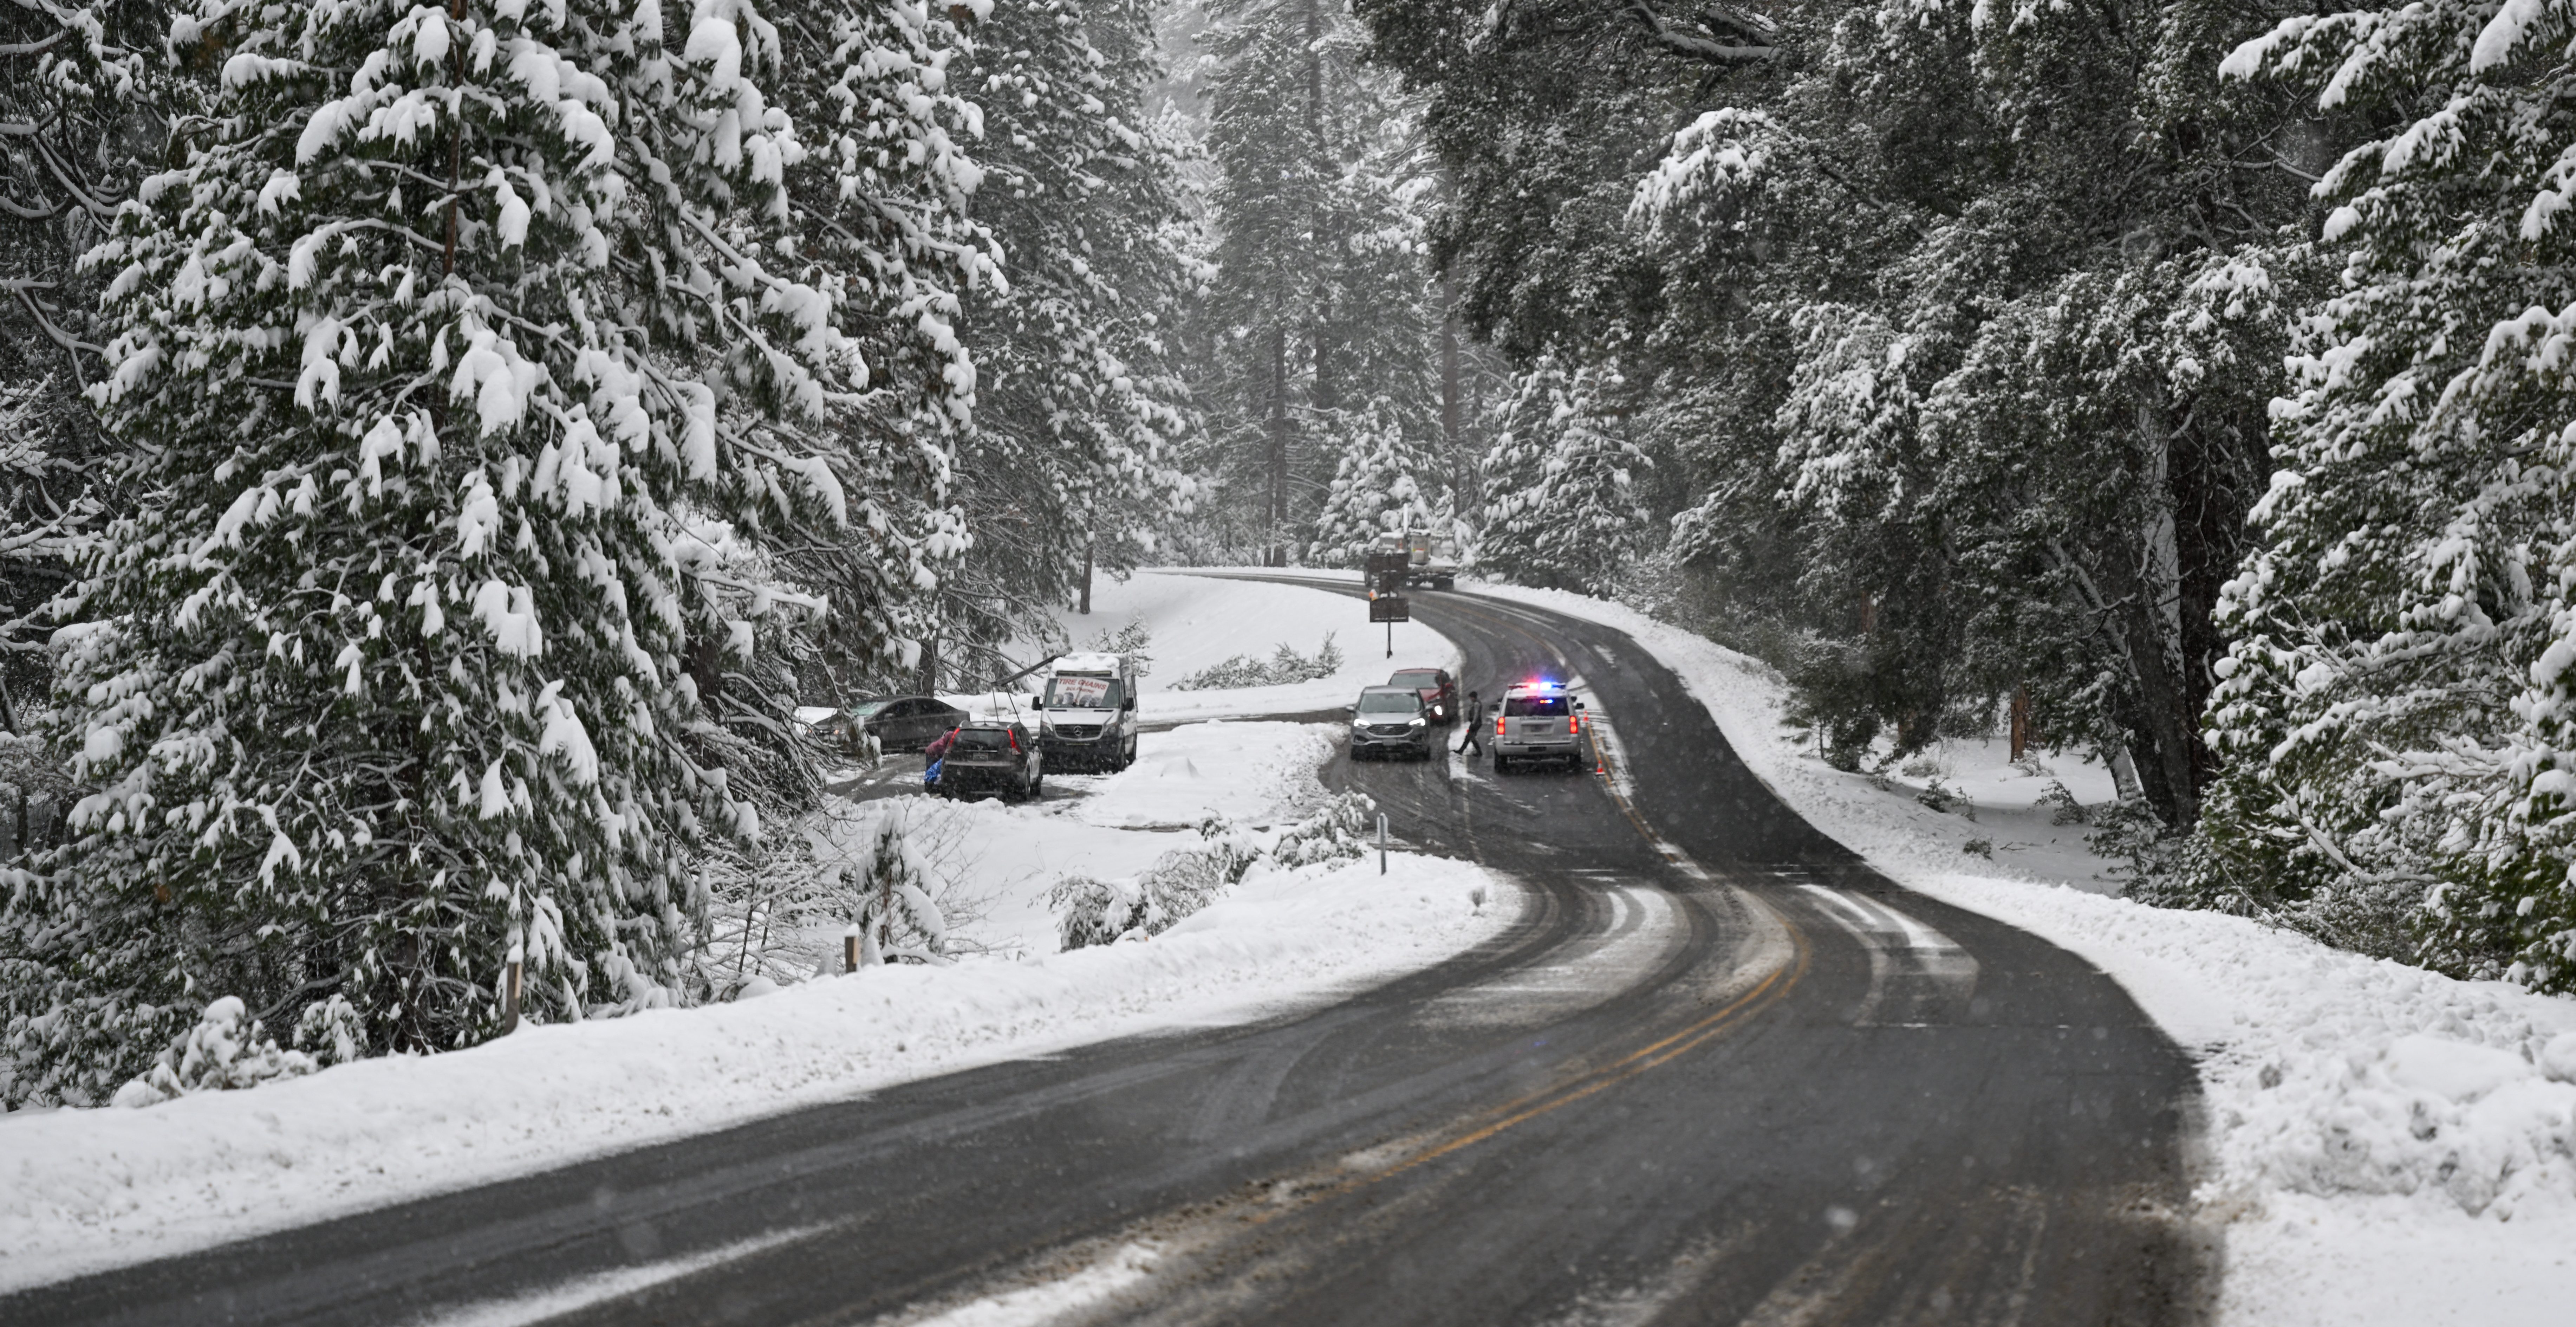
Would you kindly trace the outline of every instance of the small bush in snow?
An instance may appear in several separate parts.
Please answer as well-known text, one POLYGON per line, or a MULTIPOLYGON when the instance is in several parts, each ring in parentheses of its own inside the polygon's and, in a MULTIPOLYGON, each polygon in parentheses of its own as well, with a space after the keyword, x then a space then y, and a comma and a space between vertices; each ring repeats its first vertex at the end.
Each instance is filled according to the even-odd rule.
POLYGON ((1104 629, 1094 634, 1085 649, 1093 652, 1108 653, 1124 656, 1131 662, 1136 676, 1141 679, 1149 674, 1152 660, 1150 652, 1152 639, 1150 630, 1141 618, 1131 617, 1125 624, 1114 632, 1104 629))
POLYGON ((2090 822, 2090 813, 2061 781, 2053 781, 2037 800, 2037 806, 2052 807, 2051 823, 2055 825, 2086 824, 2090 822))
POLYGON ((1173 689, 1186 691, 1290 684, 1326 678, 1339 671, 1345 658, 1329 632, 1313 657, 1300 655, 1282 641, 1267 661, 1248 655, 1239 655, 1205 669, 1173 684, 1173 689))
MULTIPOLYGON (((1968 805, 1968 800, 1963 793, 1949 787, 1935 777, 1914 799, 1922 805, 1936 812, 1946 814, 1957 808, 1968 805)), ((1969 812, 1969 818, 1974 819, 1972 808, 1969 812)))
POLYGON ((280 1046, 256 1019, 250 1018, 240 997, 226 996, 209 1003, 196 1024, 159 1053, 147 1073, 125 1084, 113 1096, 113 1104, 128 1107, 150 1106, 199 1091, 244 1089, 277 1079, 308 1074, 323 1066, 314 1056, 280 1046))
POLYGON ((1064 877, 1048 892, 1047 905, 1057 914, 1060 945, 1064 951, 1157 934, 1208 905, 1243 877, 1263 855, 1258 845, 1221 816, 1211 816, 1198 827, 1206 842, 1199 847, 1176 849, 1161 855, 1145 872, 1131 880, 1103 880, 1081 875, 1064 877))
POLYGON ((1270 851, 1271 858, 1283 868, 1355 859, 1368 851, 1374 831, 1374 802, 1361 794, 1346 792, 1333 795, 1314 815, 1282 832, 1270 851))

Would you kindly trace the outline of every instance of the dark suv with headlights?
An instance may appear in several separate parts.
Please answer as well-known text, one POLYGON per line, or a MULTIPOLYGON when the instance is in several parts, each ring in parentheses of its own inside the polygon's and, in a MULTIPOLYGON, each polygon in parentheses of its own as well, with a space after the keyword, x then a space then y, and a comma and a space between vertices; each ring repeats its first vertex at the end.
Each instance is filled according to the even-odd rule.
POLYGON ((1427 759, 1433 750, 1432 722, 1421 692, 1411 687, 1373 686, 1364 689, 1353 707, 1350 753, 1353 759, 1399 753, 1417 759, 1427 759))

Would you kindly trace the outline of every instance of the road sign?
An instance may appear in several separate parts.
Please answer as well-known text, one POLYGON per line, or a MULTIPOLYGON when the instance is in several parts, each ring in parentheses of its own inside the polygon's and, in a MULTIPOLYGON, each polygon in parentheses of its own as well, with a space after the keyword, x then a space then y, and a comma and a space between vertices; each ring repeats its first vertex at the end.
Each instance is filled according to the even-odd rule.
POLYGON ((1366 559, 1365 571, 1371 588, 1381 594, 1397 592, 1404 588, 1404 580, 1410 568, 1409 554, 1401 550, 1388 552, 1371 552, 1366 559))
POLYGON ((1380 594, 1370 601, 1370 623, 1387 623, 1410 622, 1409 601, 1400 594, 1380 594))

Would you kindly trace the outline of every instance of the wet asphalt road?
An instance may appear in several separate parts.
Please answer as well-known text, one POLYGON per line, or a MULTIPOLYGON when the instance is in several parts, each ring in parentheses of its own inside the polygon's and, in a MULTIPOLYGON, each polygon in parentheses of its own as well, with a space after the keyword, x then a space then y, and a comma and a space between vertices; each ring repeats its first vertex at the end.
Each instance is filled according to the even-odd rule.
POLYGON ((1895 888, 1789 814, 1731 754, 1679 682, 1619 633, 1470 595, 1420 594, 1415 615, 1458 642, 1480 690, 1544 669, 1579 674, 1634 796, 1593 771, 1495 776, 1485 765, 1337 763, 1333 775, 1376 796, 1405 841, 1482 861, 1525 886, 1520 918, 1500 937, 1448 963, 1314 1011, 1255 1026, 1141 1038, 948 1076, 704 1136, 0 1299, 0 1323, 836 1323, 922 1321, 1359 1324, 2141 1324, 2197 1321, 2215 1273, 2184 1215, 2193 1077, 2188 1061, 2106 976, 2038 939, 1895 888))

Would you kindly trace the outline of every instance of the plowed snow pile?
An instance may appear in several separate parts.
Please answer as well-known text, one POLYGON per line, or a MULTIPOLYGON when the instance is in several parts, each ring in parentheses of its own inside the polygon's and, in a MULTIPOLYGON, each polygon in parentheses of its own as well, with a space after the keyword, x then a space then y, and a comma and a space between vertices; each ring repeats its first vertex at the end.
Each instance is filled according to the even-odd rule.
POLYGON ((2332 949, 2243 918, 2152 908, 2115 897, 2104 865, 2081 848, 2081 829, 2052 833, 2050 808, 2034 800, 2047 781, 2023 777, 1968 746, 1943 753, 1952 769, 1878 780, 1829 768, 1782 726, 1783 682, 1766 666, 1615 603, 1516 587, 1480 587, 1481 591, 1620 628, 1683 678, 1745 760, 1792 807, 1905 885, 2019 926, 2081 955, 2115 977, 2201 1064, 2213 1165, 2198 1194, 2210 1219, 2224 1223, 2228 1254, 2219 1316, 2234 1327, 2372 1324, 2557 1327, 2576 1305, 2576 1005, 2499 983, 2469 983, 2332 949), (1928 809, 1919 799, 1932 778, 1979 799, 1976 820, 1928 809))

